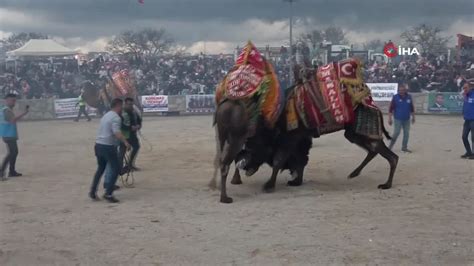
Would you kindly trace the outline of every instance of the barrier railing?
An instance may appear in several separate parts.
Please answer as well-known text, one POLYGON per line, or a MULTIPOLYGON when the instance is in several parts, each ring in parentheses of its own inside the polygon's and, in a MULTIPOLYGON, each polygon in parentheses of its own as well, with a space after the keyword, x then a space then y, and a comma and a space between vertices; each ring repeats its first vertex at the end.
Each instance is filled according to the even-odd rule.
MULTIPOLYGON (((175 95, 171 96, 161 95, 148 95, 141 97, 145 115, 168 114, 208 114, 213 113, 215 109, 214 102, 214 95, 175 95)), ((20 112, 25 109, 28 104, 30 107, 30 113, 23 119, 28 120, 46 120, 68 118, 72 118, 76 116, 80 107, 76 107, 77 99, 72 98, 70 99, 41 99, 25 100, 21 99, 17 101, 16 111, 20 112)), ((411 93, 415 106, 416 113, 421 114, 458 114, 462 113, 463 98, 461 94, 457 93, 411 93)), ((374 99, 383 112, 388 112, 391 97, 385 90, 378 98, 376 93, 374 99)), ((92 116, 95 115, 95 109, 89 107, 89 112, 92 116)), ((385 88, 390 88, 387 86, 378 88, 385 88)), ((3 105, 1 100, 0 104, 3 105)))

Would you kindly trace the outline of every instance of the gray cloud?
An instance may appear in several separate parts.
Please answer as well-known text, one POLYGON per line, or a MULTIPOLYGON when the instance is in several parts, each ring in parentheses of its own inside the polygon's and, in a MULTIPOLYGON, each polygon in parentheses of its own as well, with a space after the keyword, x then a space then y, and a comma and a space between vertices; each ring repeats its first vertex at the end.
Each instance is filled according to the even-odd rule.
MULTIPOLYGON (((137 0, 0 0, 0 9, 19 13, 34 18, 34 24, 30 21, 23 23, 14 17, 0 18, 0 30, 5 32, 38 31, 66 38, 80 37, 84 39, 91 40, 101 37, 114 35, 122 30, 147 26, 164 27, 180 42, 188 44, 201 40, 232 42, 244 41, 248 38, 255 37, 262 39, 260 29, 251 30, 240 27, 252 25, 249 21, 259 21, 266 25, 261 30, 285 31, 285 25, 281 25, 288 17, 288 4, 280 0, 146 0, 144 5, 137 4, 137 0)), ((306 28, 336 25, 353 32, 397 32, 420 23, 434 24, 449 29, 452 25, 461 21, 471 25, 474 21, 472 14, 474 2, 470 0, 421 0, 415 1, 403 0, 393 1, 371 0, 332 0, 297 0, 294 6, 294 15, 300 19, 297 27, 306 28)), ((266 34, 271 41, 278 40, 281 34, 266 34)))

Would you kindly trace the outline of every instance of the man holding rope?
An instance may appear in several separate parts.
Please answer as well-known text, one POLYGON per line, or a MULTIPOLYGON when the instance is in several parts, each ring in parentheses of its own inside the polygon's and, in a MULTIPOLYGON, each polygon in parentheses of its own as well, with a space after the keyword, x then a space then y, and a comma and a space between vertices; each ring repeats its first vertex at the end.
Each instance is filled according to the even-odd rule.
POLYGON ((129 158, 125 158, 126 149, 124 145, 120 145, 119 152, 119 158, 120 162, 125 162, 124 166, 121 173, 126 173, 132 170, 137 172, 138 168, 134 165, 137 154, 140 148, 139 140, 137 135, 142 125, 142 120, 139 114, 135 111, 134 106, 134 100, 131 98, 126 98, 124 104, 124 110, 122 113, 122 120, 123 118, 122 127, 122 134, 126 137, 132 148, 129 158))
POLYGON ((96 140, 95 148, 95 154, 97 158, 98 167, 94 176, 89 195, 92 200, 98 200, 97 192, 97 188, 101 178, 105 171, 107 165, 110 165, 110 175, 106 183, 106 191, 104 197, 108 202, 115 203, 119 202, 113 195, 113 193, 119 172, 120 168, 119 158, 117 152, 117 141, 121 141, 126 148, 126 149, 130 149, 131 147, 127 140, 121 131, 121 120, 120 116, 123 106, 123 101, 120 99, 114 99, 111 103, 111 109, 101 120, 96 140))
MULTIPOLYGON (((128 175, 134 171, 139 170, 133 164, 139 149, 140 149, 140 145, 137 134, 140 129, 141 129, 142 121, 141 117, 134 108, 134 100, 131 98, 126 98, 124 102, 123 109, 121 117, 121 130, 122 134, 127 140, 127 142, 132 146, 131 151, 127 157, 127 150, 126 146, 122 143, 118 146, 119 174, 121 176, 127 174, 126 180, 121 180, 125 187, 132 186, 128 182, 128 175)), ((104 189, 106 188, 108 183, 111 182, 113 173, 111 164, 107 164, 105 172, 104 185, 104 189)), ((120 186, 114 184, 114 190, 120 189, 120 186)), ((132 179, 133 181, 133 174, 132 179)))

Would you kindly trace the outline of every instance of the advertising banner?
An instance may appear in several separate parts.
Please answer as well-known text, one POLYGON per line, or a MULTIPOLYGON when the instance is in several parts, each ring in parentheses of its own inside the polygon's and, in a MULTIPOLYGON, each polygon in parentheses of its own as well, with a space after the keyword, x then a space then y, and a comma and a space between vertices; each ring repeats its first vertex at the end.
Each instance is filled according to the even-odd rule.
POLYGON ((458 93, 442 92, 444 93, 430 93, 428 96, 428 113, 462 113, 463 105, 463 99, 464 99, 462 94, 458 93))
MULTIPOLYGON (((56 99, 54 103, 56 118, 70 118, 77 117, 79 110, 79 105, 75 106, 78 102, 78 98, 69 98, 67 99, 56 99)), ((96 116, 98 111, 94 108, 87 106, 86 105, 86 109, 87 111, 89 116, 96 116)))
POLYGON ((367 83, 367 86, 370 88, 373 100, 377 102, 384 101, 391 101, 393 96, 398 93, 398 84, 396 83, 367 83))
POLYGON ((210 94, 211 95, 186 95, 186 112, 195 113, 213 113, 215 110, 215 104, 214 95, 210 94))
POLYGON ((162 95, 150 95, 146 96, 141 96, 141 101, 144 113, 155 112, 167 112, 168 110, 168 96, 162 95))

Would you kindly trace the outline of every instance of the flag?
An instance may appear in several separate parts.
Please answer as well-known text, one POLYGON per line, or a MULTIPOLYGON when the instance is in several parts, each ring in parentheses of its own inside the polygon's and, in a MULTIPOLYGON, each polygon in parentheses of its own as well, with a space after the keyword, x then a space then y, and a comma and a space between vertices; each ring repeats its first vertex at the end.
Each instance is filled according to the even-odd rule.
POLYGON ((236 65, 249 64, 262 71, 266 70, 265 69, 265 64, 262 56, 255 46, 249 41, 248 43, 242 50, 236 61, 236 65))
POLYGON ((139 5, 140 4, 144 4, 144 0, 138 0, 139 5))

